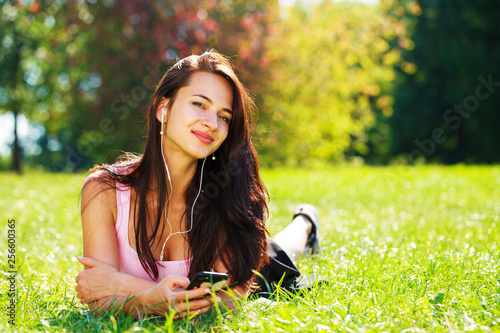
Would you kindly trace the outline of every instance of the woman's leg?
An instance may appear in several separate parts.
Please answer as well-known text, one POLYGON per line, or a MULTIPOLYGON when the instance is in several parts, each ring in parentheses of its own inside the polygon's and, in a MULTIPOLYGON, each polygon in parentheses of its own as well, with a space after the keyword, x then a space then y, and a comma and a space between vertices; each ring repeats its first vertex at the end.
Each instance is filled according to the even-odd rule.
POLYGON ((306 218, 302 215, 297 215, 291 223, 283 230, 273 237, 273 239, 286 253, 295 265, 298 259, 299 254, 304 254, 305 249, 309 234, 311 233, 312 227, 312 223, 306 218))
POLYGON ((261 275, 256 282, 260 287, 257 294, 263 297, 271 297, 278 282, 282 282, 279 288, 289 291, 295 291, 300 285, 299 277, 302 276, 295 265, 300 255, 310 250, 312 254, 317 254, 319 250, 319 242, 318 238, 319 230, 319 220, 317 212, 315 208, 308 204, 302 204, 297 207, 294 212, 294 217, 291 223, 271 240, 268 240, 268 254, 270 258, 270 263, 260 270, 261 275))

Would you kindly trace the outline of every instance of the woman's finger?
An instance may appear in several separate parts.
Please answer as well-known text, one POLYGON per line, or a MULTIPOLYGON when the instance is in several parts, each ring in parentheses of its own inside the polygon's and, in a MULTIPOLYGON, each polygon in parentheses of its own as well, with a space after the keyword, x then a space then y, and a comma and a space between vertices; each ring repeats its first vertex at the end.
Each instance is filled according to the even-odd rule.
POLYGON ((199 288, 197 289, 188 290, 184 293, 186 293, 188 299, 193 299, 202 298, 210 294, 211 294, 211 290, 207 288, 199 288))
POLYGON ((78 261, 86 267, 91 268, 101 266, 108 266, 114 268, 114 267, 102 261, 95 259, 87 257, 78 257, 78 261))
POLYGON ((80 256, 77 258, 80 263, 85 266, 91 268, 96 266, 97 264, 97 260, 91 259, 93 258, 81 257, 80 256))
POLYGON ((208 312, 213 307, 213 303, 204 299, 189 300, 185 301, 180 301, 178 297, 172 305, 172 307, 167 311, 172 312, 172 310, 175 314, 173 319, 185 318, 189 316, 197 315, 208 312))
POLYGON ((209 309, 212 305, 212 302, 208 300, 201 298, 203 299, 198 299, 186 300, 178 302, 174 304, 174 308, 177 312, 182 313, 188 311, 188 310, 192 312, 195 311, 208 307, 209 309))
POLYGON ((171 290, 173 290, 177 287, 182 287, 180 288, 186 289, 189 285, 190 282, 188 278, 183 276, 177 275, 169 275, 159 283, 165 283, 171 290))
POLYGON ((208 312, 209 311, 214 307, 211 305, 209 306, 207 306, 202 308, 198 310, 199 314, 208 312))
POLYGON ((84 294, 80 292, 77 293, 77 298, 79 299, 82 304, 86 304, 88 303, 85 299, 84 294))
POLYGON ((213 302, 210 289, 203 289, 199 289, 189 290, 187 291, 176 293, 175 297, 171 300, 174 304, 178 303, 189 304, 201 304, 199 303, 208 304, 212 304, 213 302))
POLYGON ((205 305, 212 302, 209 301, 210 297, 208 297, 211 292, 209 289, 203 289, 198 289, 190 290, 188 291, 178 292, 169 297, 168 302, 170 304, 178 310, 184 310, 184 307, 178 309, 178 305, 183 304, 185 305, 186 303, 191 304, 199 304, 201 301, 205 305))
MULTIPOLYGON (((182 312, 177 312, 177 314, 176 315, 180 317, 185 318, 189 316, 197 316, 203 313, 209 312, 212 307, 210 306, 206 306, 204 307, 199 309, 193 310, 194 309, 189 309, 189 312, 186 308, 186 310, 182 312)), ((175 320, 175 317, 174 318, 175 320)))
POLYGON ((207 288, 201 288, 190 290, 184 290, 189 284, 189 279, 185 277, 181 276, 173 275, 169 275, 162 280, 158 286, 161 293, 165 292, 170 302, 175 302, 175 298, 179 301, 187 299, 193 299, 200 298, 212 292, 207 288), (177 288, 181 286, 181 289, 177 288))

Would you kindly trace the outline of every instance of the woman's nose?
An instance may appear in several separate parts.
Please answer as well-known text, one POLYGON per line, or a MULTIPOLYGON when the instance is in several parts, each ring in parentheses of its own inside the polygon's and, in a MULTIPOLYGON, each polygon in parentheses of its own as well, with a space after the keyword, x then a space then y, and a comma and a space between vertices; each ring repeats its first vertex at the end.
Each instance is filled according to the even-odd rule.
POLYGON ((216 112, 206 112, 204 117, 202 120, 202 125, 203 125, 211 129, 212 130, 216 129, 218 127, 217 114, 216 112))

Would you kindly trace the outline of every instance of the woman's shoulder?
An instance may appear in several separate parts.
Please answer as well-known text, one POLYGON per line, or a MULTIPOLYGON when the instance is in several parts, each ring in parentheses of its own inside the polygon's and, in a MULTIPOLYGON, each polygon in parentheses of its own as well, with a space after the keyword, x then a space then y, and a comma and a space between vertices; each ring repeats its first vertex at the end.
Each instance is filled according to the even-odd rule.
POLYGON ((103 165, 96 166, 90 170, 90 174, 86 179, 84 183, 84 187, 89 183, 93 183, 95 182, 103 184, 107 184, 113 187, 115 182, 120 180, 128 175, 136 168, 138 160, 136 159, 122 162, 118 162, 114 164, 110 165, 105 164, 103 165))
POLYGON ((112 177, 109 172, 104 169, 96 169, 94 168, 84 181, 83 188, 84 189, 87 187, 91 187, 94 189, 103 188, 111 186, 113 181, 112 177))
POLYGON ((90 173, 85 180, 82 191, 82 201, 90 200, 95 197, 99 197, 101 200, 109 203, 116 202, 116 191, 117 187, 122 185, 122 183, 130 184, 130 180, 133 176, 132 174, 138 165, 139 159, 135 158, 125 161, 121 161, 111 165, 103 165, 97 166, 90 170, 90 173))
POLYGON ((112 176, 105 170, 100 169, 98 170, 94 170, 85 180, 82 190, 82 205, 86 205, 91 201, 95 199, 101 203, 105 203, 109 205, 113 204, 116 200, 116 196, 115 192, 116 187, 116 183, 112 176))
POLYGON ((111 175, 105 170, 95 170, 89 174, 84 183, 81 194, 81 207, 82 225, 87 228, 91 226, 95 228, 97 222, 99 226, 109 224, 109 226, 113 226, 116 220, 116 213, 117 209, 116 198, 116 186, 115 181, 111 175))

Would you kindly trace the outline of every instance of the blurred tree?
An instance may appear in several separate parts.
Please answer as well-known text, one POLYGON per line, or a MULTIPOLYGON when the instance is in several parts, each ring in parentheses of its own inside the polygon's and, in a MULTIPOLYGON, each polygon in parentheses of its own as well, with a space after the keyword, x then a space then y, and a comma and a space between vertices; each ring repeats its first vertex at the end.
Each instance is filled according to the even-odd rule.
MULTIPOLYGON (((0 2, 2 19, 0 26, 3 47, 0 53, 1 82, 0 95, 0 110, 13 112, 15 119, 21 111, 32 123, 43 125, 43 129, 38 144, 39 151, 34 151, 35 155, 30 157, 30 162, 47 166, 65 163, 68 158, 61 150, 61 133, 68 133, 68 114, 75 112, 75 105, 83 105, 82 99, 71 93, 74 88, 87 80, 87 72, 84 62, 80 62, 86 35, 77 33, 76 26, 67 24, 68 13, 76 10, 76 2, 42 1, 0 2)), ((20 169, 20 150, 16 133, 12 152, 14 169, 20 169)))
MULTIPOLYGON (((394 79, 393 65, 401 60, 399 46, 391 48, 387 40, 394 38, 397 26, 387 19, 377 6, 359 4, 324 1, 319 4, 309 4, 306 9, 300 2, 285 14, 280 25, 275 27, 276 32, 270 40, 269 54, 272 70, 264 94, 263 122, 259 125, 263 162, 268 165, 312 165, 343 160, 345 156, 364 155, 368 153, 366 130, 372 126, 375 120, 374 103, 381 95, 381 87, 394 79)), ((386 96, 385 108, 390 109, 392 101, 386 96)))
POLYGON ((60 66, 60 61, 54 57, 50 58, 46 52, 51 48, 44 39, 49 30, 54 31, 55 21, 54 16, 61 8, 60 4, 49 1, 32 1, 27 3, 16 1, 12 2, 0 2, 0 38, 2 45, 0 52, 0 112, 12 112, 14 117, 14 140, 12 150, 12 169, 17 172, 21 172, 21 150, 17 130, 17 120, 19 115, 23 114, 29 119, 44 122, 49 121, 48 105, 55 107, 54 97, 59 89, 56 82, 48 78, 51 72, 60 66), (46 66, 47 60, 52 66, 46 66))
MULTIPOLYGON (((278 1, 191 1, 187 2, 142 0, 66 1, 32 1, 0 2, 0 35, 2 46, 0 53, 0 111, 13 111, 16 120, 21 111, 33 122, 42 124, 46 131, 37 139, 41 150, 31 159, 55 171, 74 170, 113 160, 117 156, 109 155, 110 150, 140 151, 142 143, 142 114, 157 83, 163 74, 176 59, 214 48, 231 57, 238 68, 241 79, 253 91, 258 94, 259 82, 266 65, 263 41, 268 34, 267 23, 278 14, 278 1)), ((20 169, 20 149, 16 135, 13 150, 13 164, 15 169, 20 169)))
POLYGON ((56 137, 66 149, 62 163, 54 163, 52 168, 56 170, 85 168, 93 164, 113 161, 118 156, 109 152, 114 149, 137 152, 142 150, 143 139, 141 133, 144 126, 143 114, 156 85, 165 72, 177 59, 213 48, 233 58, 243 82, 256 92, 265 63, 263 41, 267 34, 267 23, 277 12, 277 1, 190 1, 186 2, 172 1, 105 0, 89 4, 84 2, 73 4, 75 10, 67 10, 65 14, 69 28, 86 37, 81 46, 85 51, 83 55, 72 67, 72 71, 82 71, 81 64, 86 72, 86 79, 67 92, 67 96, 80 104, 75 104, 68 110, 67 127, 56 137))
POLYGON ((489 0, 475 1, 458 0, 454 1, 440 1, 422 0, 418 1, 385 1, 391 8, 392 15, 410 23, 409 35, 399 38, 398 43, 415 45, 404 53, 405 62, 400 64, 396 89, 394 93, 395 103, 393 116, 388 119, 388 123, 391 127, 392 143, 392 154, 405 156, 411 163, 418 159, 447 163, 466 162, 489 163, 500 161, 500 151, 496 145, 500 142, 500 119, 496 113, 500 103, 500 55, 500 27, 498 23, 498 1, 489 0))
MULTIPOLYGON (((280 25, 276 25, 274 37, 269 40, 269 57, 271 72, 264 93, 263 119, 258 128, 264 164, 293 166, 321 164, 343 160, 345 155, 363 155, 368 153, 366 130, 375 123, 374 103, 381 98, 381 87, 394 79, 393 65, 401 61, 399 46, 391 47, 387 41, 395 37, 399 24, 388 20, 376 5, 324 1, 319 4, 309 4, 307 9, 300 2, 284 14, 280 25)), ((386 113, 391 107, 392 100, 385 96, 386 113)))

